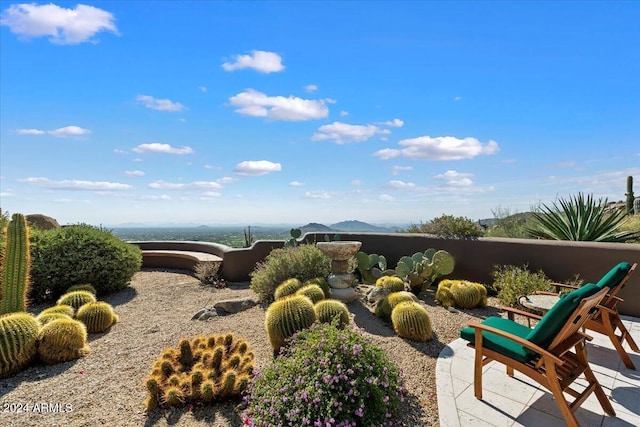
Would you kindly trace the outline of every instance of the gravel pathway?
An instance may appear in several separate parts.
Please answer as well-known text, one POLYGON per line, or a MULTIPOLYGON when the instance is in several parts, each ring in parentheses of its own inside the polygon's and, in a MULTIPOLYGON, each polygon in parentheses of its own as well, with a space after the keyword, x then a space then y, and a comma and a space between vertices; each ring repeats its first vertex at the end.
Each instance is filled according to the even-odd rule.
MULTIPOLYGON (((89 336, 90 355, 77 360, 50 366, 36 365, 8 378, 0 379, 0 425, 5 427, 42 426, 190 426, 241 426, 242 422, 235 403, 220 404, 203 409, 144 413, 143 406, 146 394, 143 384, 153 362, 164 348, 176 346, 181 337, 232 331, 244 337, 253 346, 258 370, 272 361, 272 352, 264 328, 265 309, 259 305, 237 314, 204 321, 189 320, 200 309, 224 299, 255 295, 247 283, 231 284, 226 290, 202 286, 197 279, 183 271, 153 269, 136 273, 129 287, 119 293, 102 298, 113 305, 121 320, 107 332, 89 336)), ((435 371, 437 356, 445 345, 459 337, 459 330, 469 320, 500 314, 492 298, 486 308, 451 312, 434 304, 433 291, 421 295, 433 323, 434 339, 427 343, 416 343, 396 337, 391 327, 375 316, 363 299, 349 305, 354 323, 379 344, 403 370, 409 394, 403 414, 404 424, 410 426, 439 426, 435 382, 435 371)), ((35 314, 45 306, 30 308, 35 314)))

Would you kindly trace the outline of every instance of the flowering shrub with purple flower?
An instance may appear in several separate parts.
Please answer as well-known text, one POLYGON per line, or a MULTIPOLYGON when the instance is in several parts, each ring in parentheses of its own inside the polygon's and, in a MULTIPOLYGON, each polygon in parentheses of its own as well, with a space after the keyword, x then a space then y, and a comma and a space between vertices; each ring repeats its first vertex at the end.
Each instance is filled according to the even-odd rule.
POLYGON ((331 324, 317 323, 293 336, 274 363, 261 371, 250 384, 245 397, 247 404, 244 419, 246 424, 252 427, 292 426, 352 427, 400 426, 399 416, 400 406, 406 392, 401 371, 382 349, 362 334, 352 328, 338 329, 335 322, 331 324))

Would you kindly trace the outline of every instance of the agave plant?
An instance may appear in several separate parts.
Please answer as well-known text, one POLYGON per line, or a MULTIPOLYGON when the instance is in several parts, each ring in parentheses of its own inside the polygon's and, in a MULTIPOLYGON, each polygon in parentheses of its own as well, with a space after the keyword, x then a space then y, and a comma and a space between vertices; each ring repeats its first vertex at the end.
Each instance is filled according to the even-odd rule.
POLYGON ((568 200, 562 198, 550 206, 543 204, 539 212, 533 212, 535 225, 527 230, 532 237, 554 240, 614 242, 626 242, 640 237, 640 230, 630 231, 620 231, 620 226, 627 220, 624 212, 615 210, 607 211, 607 199, 602 199, 595 200, 592 195, 584 196, 581 192, 576 196, 570 196, 568 200))

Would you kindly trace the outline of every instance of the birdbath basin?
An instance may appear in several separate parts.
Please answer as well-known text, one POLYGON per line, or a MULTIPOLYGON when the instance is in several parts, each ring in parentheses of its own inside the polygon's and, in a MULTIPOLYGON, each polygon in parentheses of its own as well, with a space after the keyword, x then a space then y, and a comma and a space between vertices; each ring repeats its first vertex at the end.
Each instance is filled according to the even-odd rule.
POLYGON ((357 298, 357 294, 353 288, 356 281, 355 276, 349 272, 349 261, 359 250, 363 242, 355 241, 335 241, 333 242, 319 242, 315 245, 331 260, 331 273, 327 279, 330 288, 331 297, 346 303, 353 301, 357 298))

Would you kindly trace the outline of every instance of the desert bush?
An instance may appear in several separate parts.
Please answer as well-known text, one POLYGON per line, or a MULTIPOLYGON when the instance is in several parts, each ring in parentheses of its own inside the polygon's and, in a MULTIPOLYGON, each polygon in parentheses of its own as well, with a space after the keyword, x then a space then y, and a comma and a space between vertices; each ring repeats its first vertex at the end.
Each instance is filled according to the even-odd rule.
POLYGON ((492 276, 494 280, 493 284, 489 288, 493 293, 497 293, 497 296, 505 306, 516 307, 518 297, 531 294, 538 290, 543 291, 547 291, 552 290, 551 281, 542 270, 535 272, 528 271, 528 264, 521 266, 508 265, 500 266, 495 266, 492 272, 492 276))
POLYGON ((421 223, 418 225, 413 224, 405 231, 411 233, 422 233, 431 234, 439 237, 452 238, 475 238, 483 236, 483 232, 479 225, 474 221, 465 217, 455 217, 451 215, 447 215, 443 214, 442 216, 435 218, 429 222, 425 223, 421 223))
POLYGON ((371 339, 351 328, 337 329, 336 322, 331 324, 317 323, 295 335, 289 342, 287 347, 273 363, 260 372, 249 386, 246 398, 245 424, 256 427, 281 425, 286 426, 385 426, 402 425, 399 421, 400 404, 406 391, 399 368, 380 347, 372 343, 371 339))
POLYGON ((251 275, 250 288, 259 295, 264 302, 270 302, 274 300, 274 294, 276 287, 286 280, 294 277, 302 282, 318 277, 327 277, 330 271, 330 260, 313 244, 304 244, 293 247, 286 247, 273 250, 264 261, 258 263, 251 275))
POLYGON ((204 285, 209 285, 219 289, 227 286, 226 281, 221 277, 220 270, 221 263, 217 262, 200 262, 195 265, 194 270, 194 274, 200 281, 204 285))
POLYGON ((87 225, 81 224, 35 233, 32 237, 31 248, 31 281, 30 298, 34 301, 55 300, 72 285, 90 283, 100 296, 121 290, 126 287, 135 272, 139 271, 142 261, 141 250, 136 246, 122 241, 106 230, 87 225))

